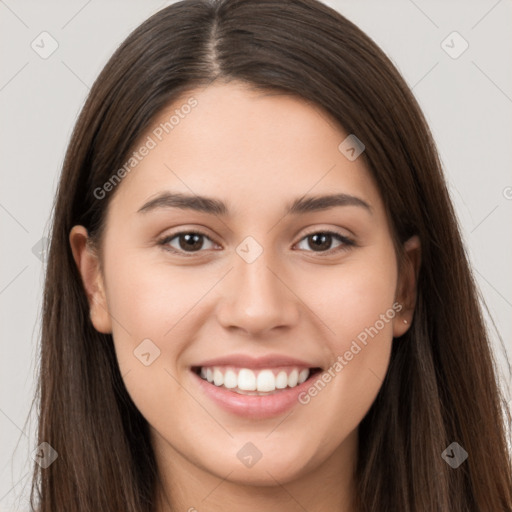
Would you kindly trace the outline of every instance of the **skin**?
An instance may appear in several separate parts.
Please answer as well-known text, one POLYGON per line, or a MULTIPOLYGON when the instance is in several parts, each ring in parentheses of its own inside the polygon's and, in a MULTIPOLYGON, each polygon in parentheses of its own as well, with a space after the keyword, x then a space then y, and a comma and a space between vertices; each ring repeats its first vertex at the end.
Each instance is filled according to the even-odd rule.
MULTIPOLYGON (((239 82, 217 83, 183 96, 158 116, 155 127, 193 96, 199 103, 118 185, 108 207, 105 230, 99 253, 86 243, 87 229, 76 225, 70 233, 70 242, 90 303, 91 322, 99 332, 112 333, 120 370, 129 394, 149 424, 162 482, 156 510, 261 511, 354 511, 354 470, 357 458, 358 426, 376 397, 388 367, 393 338, 401 337, 411 324, 420 256, 419 240, 414 236, 404 245, 408 259, 400 275, 387 216, 379 192, 361 157, 350 162, 337 148, 347 135, 325 112, 299 98, 254 91, 239 82), (251 420, 225 411, 203 394, 189 368, 200 361, 237 352, 256 356, 277 353, 303 359, 325 369, 349 349, 353 340, 398 301, 403 307, 308 405, 295 404, 292 411, 270 419, 251 420), (230 210, 226 217, 168 207, 140 213, 138 208, 162 192, 171 190, 222 199, 230 210), (284 215, 284 206, 297 197, 337 193, 356 195, 371 205, 372 213, 359 206, 342 206, 296 215, 284 215), (204 233, 203 245, 188 257, 166 251, 157 239, 194 228, 204 233), (318 252, 308 235, 329 229, 353 239, 357 246, 345 246, 334 237, 318 252), (133 355, 135 348, 147 337, 159 348, 161 355, 146 367, 133 355), (236 253, 236 247, 250 235, 264 250, 250 265, 236 253), (252 442, 263 455, 250 469, 237 458, 237 453, 247 442, 252 442)), ((169 245, 186 254, 186 246, 176 237, 169 245)))

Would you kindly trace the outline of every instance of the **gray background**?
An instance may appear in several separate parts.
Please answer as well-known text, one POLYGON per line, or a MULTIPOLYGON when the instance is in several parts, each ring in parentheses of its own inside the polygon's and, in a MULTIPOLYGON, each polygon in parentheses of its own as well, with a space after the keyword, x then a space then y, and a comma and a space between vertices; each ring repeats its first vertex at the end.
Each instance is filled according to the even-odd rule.
MULTIPOLYGON (((0 139, 1 171, 0 206, 0 317, 1 341, 0 374, 0 511, 26 510, 36 423, 35 415, 26 423, 34 391, 44 267, 38 255, 40 240, 48 234, 49 216, 64 153, 77 116, 91 85, 110 55, 134 27, 170 1, 70 1, 0 0, 0 110, 1 114, 0 139), (32 41, 48 50, 51 42, 38 36, 46 30, 59 45, 55 52, 44 60, 31 46, 32 41)), ((392 59, 418 98, 436 139, 476 277, 484 299, 509 355, 512 359, 512 221, 512 30, 512 2, 507 0, 449 1, 417 0, 385 1, 326 1, 370 35, 392 59), (448 36, 457 30, 470 46, 456 59, 447 54, 460 51, 463 42, 448 36)), ((497 333, 492 331, 507 400, 511 400, 509 374, 505 374, 504 353, 497 333)))

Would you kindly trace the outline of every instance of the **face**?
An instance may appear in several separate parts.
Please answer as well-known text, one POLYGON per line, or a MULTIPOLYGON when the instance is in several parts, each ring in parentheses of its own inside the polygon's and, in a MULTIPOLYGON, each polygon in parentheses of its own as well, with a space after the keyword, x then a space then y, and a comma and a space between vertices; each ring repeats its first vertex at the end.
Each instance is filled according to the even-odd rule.
POLYGON ((382 199, 361 157, 350 160, 338 147, 348 135, 324 112, 299 98, 253 91, 237 82, 194 90, 166 109, 137 146, 152 146, 111 194, 101 248, 101 272, 95 255, 83 246, 84 228, 74 227, 70 239, 91 303, 91 319, 99 331, 112 333, 119 365, 128 393, 150 426, 155 449, 166 458, 232 481, 274 484, 273 477, 282 483, 311 473, 328 461, 341 461, 354 452, 358 426, 375 399, 387 370, 393 338, 401 336, 409 326, 412 312, 405 304, 412 288, 411 272, 398 273, 396 256, 382 199), (162 129, 177 109, 172 129, 162 129))

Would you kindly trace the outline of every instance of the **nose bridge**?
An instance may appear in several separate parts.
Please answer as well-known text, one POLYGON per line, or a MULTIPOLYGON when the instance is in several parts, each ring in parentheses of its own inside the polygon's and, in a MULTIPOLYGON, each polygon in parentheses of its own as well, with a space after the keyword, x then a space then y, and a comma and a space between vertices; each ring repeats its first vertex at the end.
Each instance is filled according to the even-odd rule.
POLYGON ((241 298, 243 302, 244 295, 251 299, 251 301, 264 302, 268 303, 276 298, 276 295, 280 295, 282 283, 277 279, 275 270, 271 271, 272 265, 271 258, 267 256, 270 251, 266 251, 266 253, 261 255, 253 263, 248 263, 244 260, 237 262, 236 269, 236 278, 240 281, 241 287, 241 298))
MULTIPOLYGON (((237 327, 253 334, 280 326, 292 325, 298 318, 297 304, 293 294, 279 277, 279 273, 273 259, 271 250, 261 250, 260 254, 254 257, 254 251, 251 258, 246 257, 246 253, 239 251, 244 248, 243 242, 237 250, 234 261, 234 268, 226 284, 229 288, 223 296, 227 297, 219 311, 219 321, 226 327, 237 327)), ((255 248, 249 245, 249 252, 255 248)))
POLYGON ((236 254, 234 260, 234 279, 238 280, 242 284, 240 291, 244 290, 254 296, 253 299, 257 299, 263 295, 273 295, 277 292, 271 288, 277 288, 276 278, 275 274, 270 269, 276 267, 275 252, 272 247, 272 237, 266 239, 265 247, 260 244, 256 239, 251 236, 247 236, 236 248, 236 254))
POLYGON ((271 250, 266 249, 254 261, 249 262, 241 258, 235 264, 235 272, 234 279, 237 281, 236 288, 238 292, 237 302, 244 308, 248 314, 256 315, 265 313, 268 315, 270 312, 278 307, 279 299, 283 299, 283 284, 277 278, 274 272, 271 271, 272 266, 271 250))

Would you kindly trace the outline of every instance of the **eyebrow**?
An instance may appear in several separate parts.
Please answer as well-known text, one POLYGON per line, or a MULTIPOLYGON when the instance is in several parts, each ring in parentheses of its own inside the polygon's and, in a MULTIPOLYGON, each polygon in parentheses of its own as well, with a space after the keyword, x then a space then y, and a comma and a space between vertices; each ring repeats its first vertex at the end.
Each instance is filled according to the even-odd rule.
MULTIPOLYGON (((165 192, 146 202, 138 211, 138 213, 145 213, 159 209, 176 208, 184 210, 191 210, 214 215, 225 216, 229 215, 229 210, 227 206, 223 201, 205 196, 191 195, 181 193, 165 192)), ((286 206, 285 213, 295 215, 319 211, 335 207, 344 206, 354 206, 361 207, 369 213, 373 215, 373 209, 367 202, 360 198, 352 195, 341 193, 318 196, 304 196, 296 199, 286 206)))

